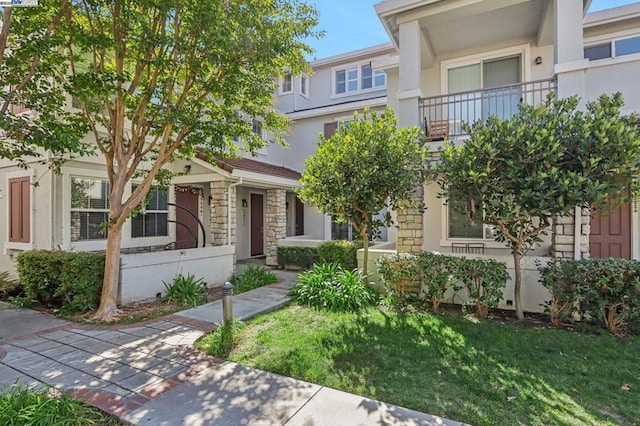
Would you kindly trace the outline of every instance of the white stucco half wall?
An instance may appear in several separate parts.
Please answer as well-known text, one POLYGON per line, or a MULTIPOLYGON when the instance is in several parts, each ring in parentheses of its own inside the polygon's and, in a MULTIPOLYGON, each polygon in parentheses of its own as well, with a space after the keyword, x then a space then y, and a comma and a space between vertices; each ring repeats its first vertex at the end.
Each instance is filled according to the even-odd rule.
POLYGON ((229 278, 233 271, 235 247, 229 245, 221 246, 197 248, 184 250, 176 250, 122 255, 121 261, 120 304, 127 304, 155 298, 159 292, 164 296, 166 291, 163 282, 171 283, 177 273, 188 274, 194 274, 196 278, 203 278, 209 288, 221 285, 229 278))

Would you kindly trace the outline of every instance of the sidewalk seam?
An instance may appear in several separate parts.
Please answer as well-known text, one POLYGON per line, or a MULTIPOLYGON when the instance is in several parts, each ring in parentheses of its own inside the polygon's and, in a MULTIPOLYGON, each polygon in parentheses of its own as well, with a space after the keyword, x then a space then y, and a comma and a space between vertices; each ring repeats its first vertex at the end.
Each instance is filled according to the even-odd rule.
POLYGON ((283 426, 284 426, 292 420, 309 402, 323 389, 324 389, 324 386, 320 386, 318 390, 311 396, 310 396, 305 403, 301 405, 299 409, 294 412, 283 424, 283 426))

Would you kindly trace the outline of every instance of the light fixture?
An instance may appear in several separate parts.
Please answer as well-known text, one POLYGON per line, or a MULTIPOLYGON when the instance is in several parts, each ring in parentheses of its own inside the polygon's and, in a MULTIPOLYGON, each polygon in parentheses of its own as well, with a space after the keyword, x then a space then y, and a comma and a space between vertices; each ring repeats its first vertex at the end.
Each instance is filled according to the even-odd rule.
POLYGON ((285 206, 287 211, 289 208, 289 203, 290 202, 286 201, 286 205, 285 206))
POLYGON ((248 207, 248 203, 246 199, 242 199, 242 207, 244 208, 248 207))
POLYGON ((535 64, 538 65, 542 64, 542 58, 541 56, 537 56, 535 59, 535 64))
POLYGON ((208 204, 211 205, 213 200, 213 196, 211 195, 209 195, 208 200, 208 204))
POLYGON ((184 172, 186 173, 190 173, 191 169, 191 165, 189 164, 188 164, 184 166, 184 172))

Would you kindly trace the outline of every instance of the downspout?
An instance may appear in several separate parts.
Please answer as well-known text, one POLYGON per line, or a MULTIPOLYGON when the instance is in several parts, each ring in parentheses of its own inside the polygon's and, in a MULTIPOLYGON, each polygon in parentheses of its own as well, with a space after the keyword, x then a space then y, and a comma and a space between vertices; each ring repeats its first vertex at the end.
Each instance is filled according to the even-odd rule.
MULTIPOLYGON (((50 250, 55 250, 54 220, 54 216, 56 213, 56 205, 55 188, 55 184, 54 179, 56 175, 50 170, 50 192, 49 190, 50 197, 50 201, 49 205, 50 207, 49 222, 50 244, 50 250)), ((49 150, 47 153, 47 159, 50 165, 53 157, 51 152, 49 150)))
POLYGON ((574 214, 574 260, 581 260, 581 223, 582 211, 581 207, 576 206, 574 214))
POLYGON ((227 217, 227 241, 228 245, 231 245, 231 218, 232 220, 231 211, 231 188, 241 184, 243 183, 243 179, 241 176, 238 181, 228 186, 227 197, 227 204, 228 208, 227 217))

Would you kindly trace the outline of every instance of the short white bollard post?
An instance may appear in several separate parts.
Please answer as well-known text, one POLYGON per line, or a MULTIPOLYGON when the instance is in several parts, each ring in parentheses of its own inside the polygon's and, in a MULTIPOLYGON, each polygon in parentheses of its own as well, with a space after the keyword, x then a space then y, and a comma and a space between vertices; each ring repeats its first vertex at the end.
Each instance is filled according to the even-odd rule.
POLYGON ((233 312, 232 305, 233 287, 230 282, 225 282, 222 292, 223 322, 223 326, 229 324, 233 321, 233 312))

